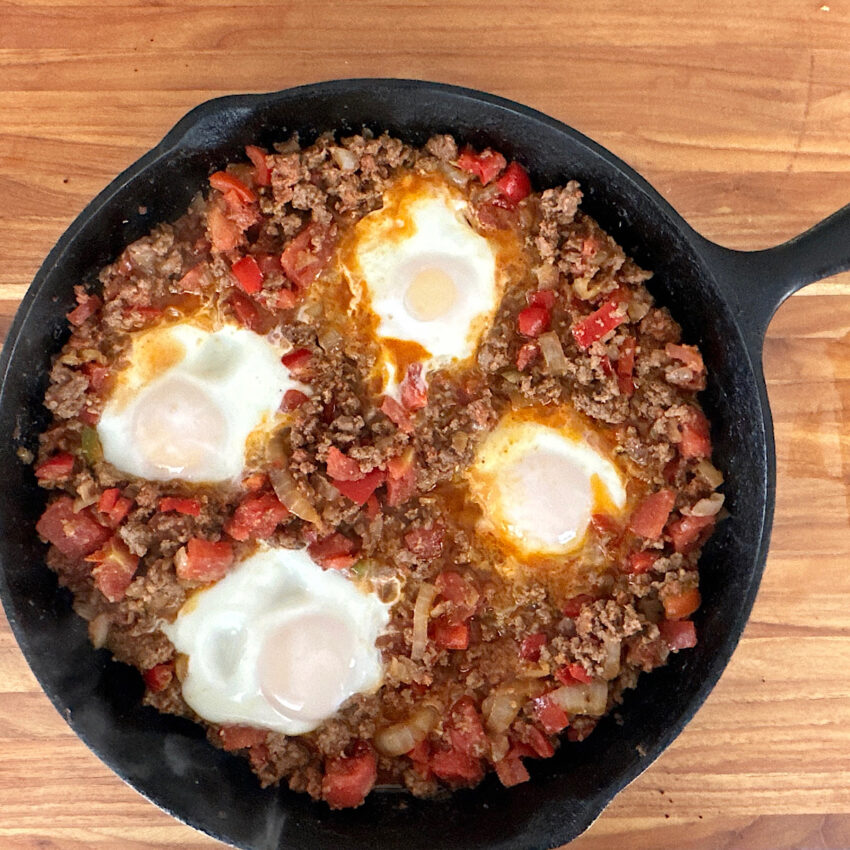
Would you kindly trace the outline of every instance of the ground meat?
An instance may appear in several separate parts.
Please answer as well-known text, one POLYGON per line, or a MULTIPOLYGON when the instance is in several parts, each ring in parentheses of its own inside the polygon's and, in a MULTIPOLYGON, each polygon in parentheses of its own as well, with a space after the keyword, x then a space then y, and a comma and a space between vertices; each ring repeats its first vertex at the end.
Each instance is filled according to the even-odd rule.
POLYGON ((583 740, 639 675, 665 663, 671 650, 664 635, 698 605, 698 548, 714 522, 690 515, 695 502, 711 496, 719 481, 696 396, 706 377, 696 348, 678 346, 682 330, 643 285, 650 277, 580 207, 582 192, 574 181, 517 199, 505 193, 499 154, 462 149, 451 135, 433 136, 420 151, 391 136, 363 133, 341 138, 326 133, 305 147, 294 137, 267 154, 268 180, 259 167, 237 162, 215 176, 179 221, 157 226, 100 272, 97 292, 79 286, 68 341, 54 363, 44 402, 54 419, 42 435, 35 471, 52 499, 38 529, 51 545, 46 559, 88 623, 92 641, 146 674, 145 703, 205 725, 210 743, 246 757, 263 786, 279 782, 337 805, 333 779, 359 767, 367 781, 403 785, 418 797, 476 783, 491 766, 505 779, 506 760, 553 754, 565 722, 569 740, 583 740), (335 715, 303 735, 214 724, 198 716, 181 695, 188 664, 162 630, 206 581, 189 558, 195 549, 212 552, 231 570, 260 546, 306 550, 322 568, 336 570, 392 607, 388 625, 376 642, 385 675, 378 691, 350 696, 335 715), (131 363, 136 332, 183 320, 203 305, 201 323, 233 322, 265 336, 303 389, 283 396, 280 418, 262 439, 248 441, 243 473, 235 480, 213 484, 140 480, 104 460, 96 426, 121 372, 131 363), (472 358, 425 367, 421 352, 397 365, 398 392, 381 377, 388 351, 370 309, 342 269, 355 223, 384 204, 384 192, 402 178, 436 185, 467 200, 466 221, 503 261, 498 303, 486 317, 472 358), (590 447, 615 461, 629 484, 626 509, 599 509, 578 549, 555 555, 528 553, 498 530, 485 489, 472 487, 476 462, 490 435, 508 416, 563 417, 555 427, 579 431, 590 447), (670 508, 657 528, 632 524, 642 505, 661 498, 670 508), (548 700, 575 686, 590 702, 566 712, 548 700))

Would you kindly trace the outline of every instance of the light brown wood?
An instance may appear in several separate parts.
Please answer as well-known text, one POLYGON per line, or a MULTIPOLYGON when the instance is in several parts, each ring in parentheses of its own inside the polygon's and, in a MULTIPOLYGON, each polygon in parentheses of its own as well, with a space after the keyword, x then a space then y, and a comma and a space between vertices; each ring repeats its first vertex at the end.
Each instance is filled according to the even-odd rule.
MULTIPOLYGON (((5 0, 0 5, 0 329, 5 336, 16 305, 49 248, 92 196, 152 145, 192 106, 216 94, 273 89, 333 77, 364 76, 420 77, 482 88, 536 107, 576 127, 634 165, 702 233, 726 246, 760 249, 793 236, 850 200, 850 2, 846 0, 778 0, 768 4, 723 0, 654 0, 594 4, 465 0, 418 2, 283 3, 269 0, 238 6, 227 0, 105 0, 5 0)), ((770 327, 764 360, 776 427, 779 487, 772 548, 752 619, 727 671, 702 710, 664 756, 616 799, 574 847, 579 850, 691 848, 695 850, 781 850, 850 847, 850 315, 850 274, 809 288, 783 305, 770 327)), ((172 820, 121 782, 80 744, 40 691, 3 620, 0 626, 0 846, 14 850, 91 850, 218 847, 223 845, 172 820)))

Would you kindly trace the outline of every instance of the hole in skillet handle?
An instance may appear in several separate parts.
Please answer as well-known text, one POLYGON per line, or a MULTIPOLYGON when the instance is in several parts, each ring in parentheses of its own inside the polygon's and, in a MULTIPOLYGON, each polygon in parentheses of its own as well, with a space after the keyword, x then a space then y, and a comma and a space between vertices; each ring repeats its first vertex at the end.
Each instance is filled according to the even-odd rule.
MULTIPOLYGON (((12 484, 33 497, 2 508, 3 528, 15 525, 19 533, 2 551, 11 585, 3 597, 17 619, 18 635, 46 691, 59 707, 72 707, 70 721, 81 736, 116 772, 165 809, 202 830, 244 848, 368 846, 545 848, 560 845, 583 831, 618 790, 646 767, 681 729, 714 684, 743 627, 760 570, 751 548, 764 536, 764 443, 759 457, 758 395, 746 373, 730 391, 719 370, 712 384, 710 413, 731 438, 718 448, 725 459, 739 461, 727 484, 727 493, 749 488, 750 513, 738 515, 706 553, 706 604, 697 619, 701 643, 693 653, 680 653, 670 667, 645 677, 623 706, 623 727, 608 717, 583 745, 567 745, 554 759, 533 765, 534 782, 505 791, 492 776, 480 789, 431 802, 390 794, 374 795, 361 810, 335 813, 287 790, 262 792, 243 762, 211 748, 182 722, 137 711, 111 693, 116 682, 88 646, 82 624, 56 600, 54 579, 42 566, 43 550, 32 530, 44 501, 27 470, 15 463, 12 484), (65 670, 78 670, 79 683, 71 689, 65 670), (45 641, 29 648, 29 636, 39 630, 45 641), (33 620, 20 615, 27 606, 39 609, 33 620), (754 450, 735 455, 741 442, 754 450), (59 658, 45 664, 45 653, 58 654, 59 658)), ((707 346, 720 371, 739 349, 735 329, 692 242, 692 232, 644 181, 608 153, 574 131, 527 108, 475 92, 411 81, 340 81, 271 95, 229 98, 197 107, 154 151, 118 178, 84 213, 60 244, 73 249, 63 267, 38 273, 46 291, 27 318, 34 374, 44 375, 56 348, 48 352, 38 329, 56 320, 51 294, 69 300, 68 283, 98 269, 157 221, 168 221, 181 214, 210 171, 239 156, 246 142, 272 143, 299 129, 305 142, 325 128, 386 130, 418 144, 433 132, 455 132, 463 142, 496 147, 529 167, 536 188, 579 178, 587 195, 585 207, 642 264, 657 271, 651 288, 685 325, 687 337, 707 346), (142 220, 131 213, 141 204, 149 210, 142 220), (676 304, 691 307, 685 316, 676 304)), ((39 403, 40 394, 21 381, 6 384, 0 416, 4 433, 11 433, 9 410, 39 403)), ((0 446, 2 460, 11 462, 8 446, 0 446)))

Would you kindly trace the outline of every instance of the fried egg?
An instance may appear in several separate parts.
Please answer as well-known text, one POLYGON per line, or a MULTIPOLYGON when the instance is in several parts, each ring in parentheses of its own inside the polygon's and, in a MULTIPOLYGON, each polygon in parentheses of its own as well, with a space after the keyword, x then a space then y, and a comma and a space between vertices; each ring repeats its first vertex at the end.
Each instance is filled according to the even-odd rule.
POLYGON ((532 409, 508 413, 482 443, 468 474, 469 491, 483 511, 483 524, 506 548, 522 557, 563 555, 574 552, 582 547, 593 514, 621 515, 626 507, 627 496, 622 473, 613 460, 590 442, 581 428, 564 413, 542 415, 536 422, 532 409))
POLYGON ((265 338, 249 330, 227 324, 214 331, 187 322, 156 327, 133 335, 128 366, 118 374, 115 386, 106 403, 97 427, 105 459, 123 472, 151 480, 178 479, 189 482, 218 482, 235 478, 245 466, 246 443, 253 431, 271 429, 279 418, 279 407, 286 389, 307 390, 293 379, 281 361, 281 352, 265 338))
POLYGON ((389 621, 389 606, 336 571, 322 569, 302 550, 262 548, 247 558, 216 584, 193 595, 184 605, 173 623, 162 628, 177 650, 188 658, 187 671, 182 681, 182 695, 191 708, 208 721, 225 724, 245 724, 293 735, 309 732, 333 715, 350 695, 377 691, 383 679, 382 657, 374 643, 389 621))
POLYGON ((502 293, 498 243, 478 234, 464 217, 469 204, 460 191, 441 178, 407 174, 392 185, 383 195, 383 206, 360 220, 342 257, 343 270, 348 279, 354 306, 367 306, 375 317, 375 333, 381 348, 380 364, 387 387, 403 377, 407 364, 421 361, 427 371, 472 357, 480 337, 494 316, 502 293))

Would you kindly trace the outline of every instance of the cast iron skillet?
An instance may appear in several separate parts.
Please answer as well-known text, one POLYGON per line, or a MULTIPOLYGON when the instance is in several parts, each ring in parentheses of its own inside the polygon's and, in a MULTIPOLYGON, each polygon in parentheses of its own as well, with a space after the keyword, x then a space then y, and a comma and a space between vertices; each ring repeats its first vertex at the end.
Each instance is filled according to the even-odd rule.
POLYGON ((157 147, 118 177, 80 214, 49 255, 20 307, 1 357, 0 466, 8 481, 0 499, 0 592, 16 637, 46 693, 82 740, 121 777, 165 810, 220 839, 251 850, 290 848, 548 848, 567 842, 586 829, 618 791, 645 769, 670 743, 699 708, 724 669, 748 618, 765 561, 774 503, 775 463, 771 421, 761 366, 762 337, 773 312, 787 296, 805 284, 850 268, 850 205, 788 244, 751 254, 727 250, 702 238, 638 175, 617 158, 572 129, 533 110, 480 92, 417 81, 375 79, 335 81, 268 94, 227 97, 204 103, 180 121, 157 147), (656 272, 648 287, 684 327, 685 338, 700 345, 711 377, 702 401, 712 422, 717 465, 725 471, 727 504, 732 515, 710 541, 701 561, 703 604, 696 617, 700 645, 640 681, 621 709, 622 725, 607 717, 585 743, 565 746, 554 758, 531 764, 532 782, 505 791, 492 776, 479 788, 434 801, 421 801, 393 792, 374 793, 359 810, 337 813, 285 790, 261 790, 243 761, 209 747, 197 726, 138 706, 142 690, 139 675, 89 647, 85 627, 43 563, 45 550, 33 530, 46 498, 14 451, 20 444, 33 448, 46 419, 41 403, 50 362, 67 335, 64 316, 73 303, 72 284, 88 277, 156 223, 180 216, 209 173, 242 154, 245 143, 271 144, 297 130, 305 143, 324 130, 356 131, 365 126, 421 144, 433 132, 449 132, 478 147, 492 146, 527 166, 537 188, 579 179, 585 193, 584 207, 640 264, 656 272))

